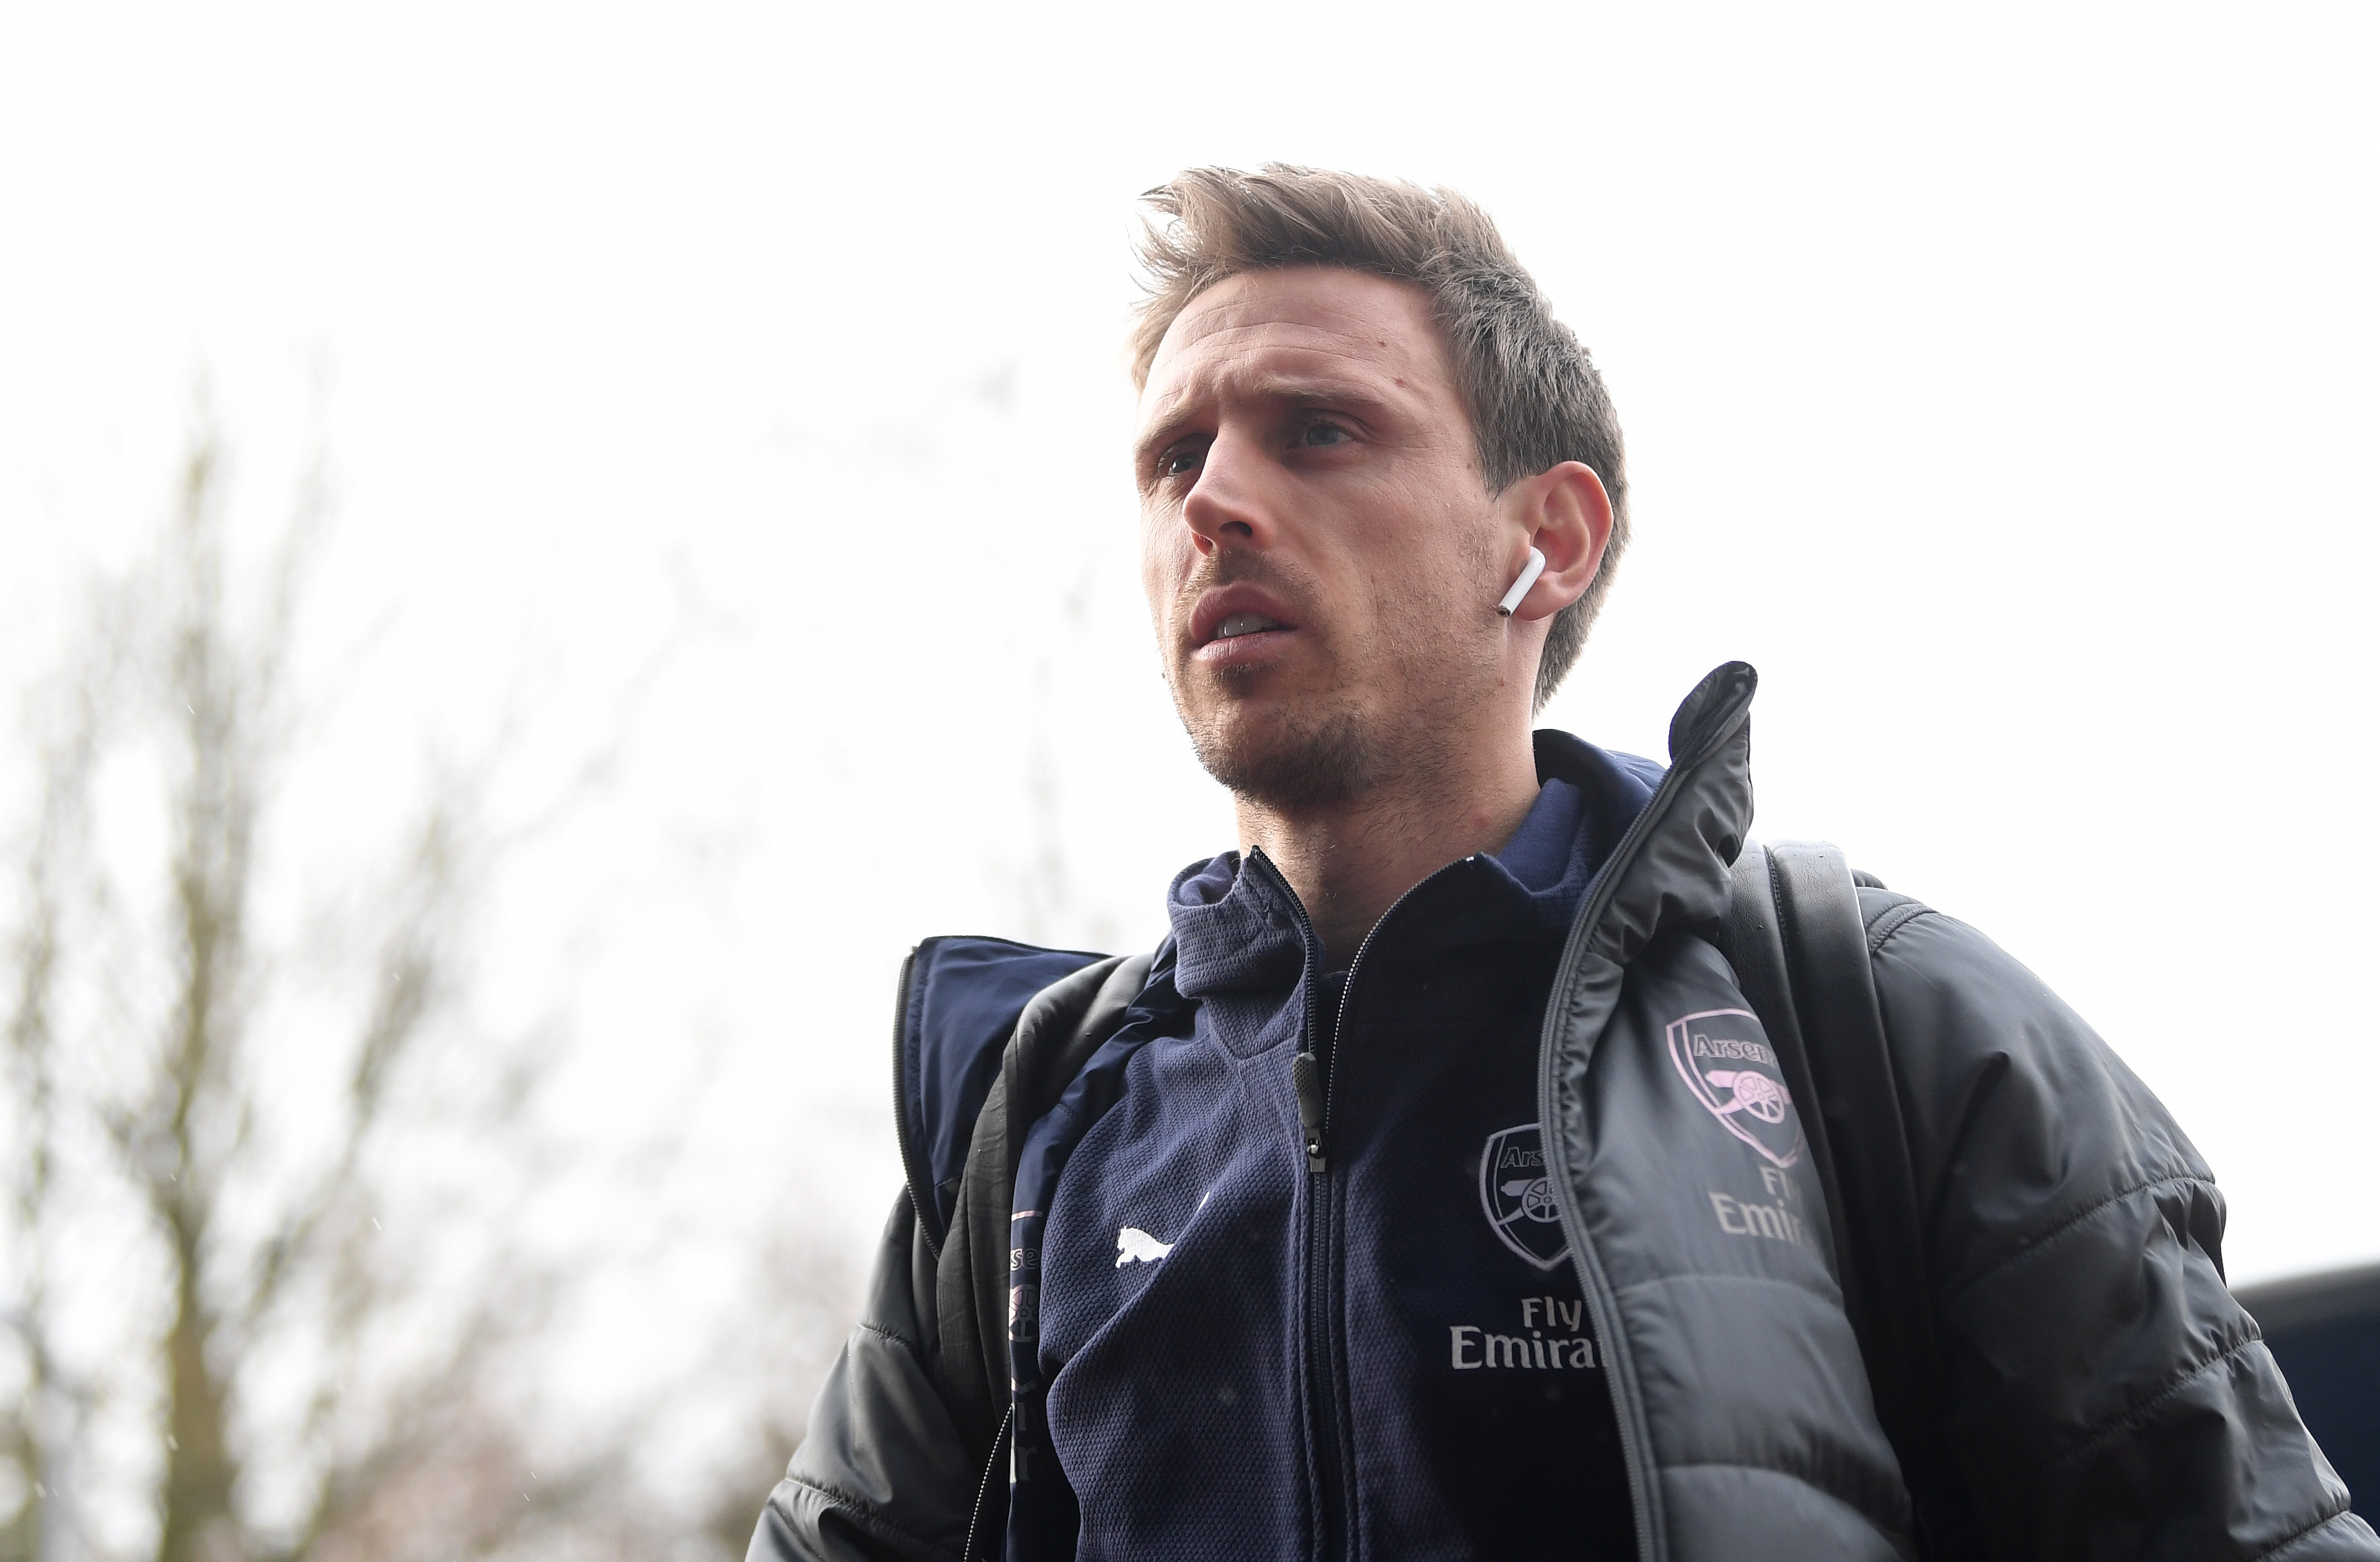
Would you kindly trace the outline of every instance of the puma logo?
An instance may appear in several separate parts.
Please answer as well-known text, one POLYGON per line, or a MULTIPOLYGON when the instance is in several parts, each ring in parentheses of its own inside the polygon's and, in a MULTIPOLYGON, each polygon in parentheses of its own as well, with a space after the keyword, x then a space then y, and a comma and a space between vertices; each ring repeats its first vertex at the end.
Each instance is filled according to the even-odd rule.
POLYGON ((1136 1227, 1125 1226, 1119 1230, 1116 1267, 1120 1268, 1131 1262, 1159 1262, 1169 1254, 1175 1244, 1160 1241, 1136 1227))

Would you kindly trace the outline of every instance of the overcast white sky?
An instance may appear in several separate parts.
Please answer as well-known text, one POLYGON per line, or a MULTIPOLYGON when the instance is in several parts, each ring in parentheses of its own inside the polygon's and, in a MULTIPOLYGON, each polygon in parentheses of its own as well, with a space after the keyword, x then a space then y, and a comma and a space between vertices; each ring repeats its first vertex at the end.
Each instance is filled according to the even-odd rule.
POLYGON ((665 1190, 668 1244, 620 1315, 707 1305, 761 1232, 802 1221, 859 1249, 899 1184, 884 1096, 892 978, 917 936, 976 930, 1109 948, 1154 943, 1172 872, 1231 843, 1225 801, 1194 766, 1162 693, 1136 591, 1121 349, 1135 195, 1186 164, 1305 160, 1451 184, 1486 202, 1605 370, 1628 432, 1638 537, 1603 627, 1548 718, 1605 744, 1657 754, 1674 702, 1718 660, 1754 661, 1761 834, 1830 837, 1890 883, 1984 927, 2072 1000, 2174 1106, 2230 1190, 2235 1279, 2380 1257, 2371 1153, 2380 1083, 2371 664, 2380 410, 2380 13, 2370 7, 1345 6, 22 6, 0 16, 0 671, 12 688, 40 665, 77 583, 158 516, 200 382, 238 457, 237 507, 260 531, 280 511, 318 409, 339 506, 306 634, 322 736, 272 847, 278 885, 335 875, 353 842, 402 812, 429 748, 473 753, 516 718, 505 806, 527 811, 615 728, 628 733, 607 790, 522 861, 481 959, 492 1008, 530 1014, 569 982, 582 1056, 555 1107, 591 1143, 690 1125, 699 1149, 665 1190))

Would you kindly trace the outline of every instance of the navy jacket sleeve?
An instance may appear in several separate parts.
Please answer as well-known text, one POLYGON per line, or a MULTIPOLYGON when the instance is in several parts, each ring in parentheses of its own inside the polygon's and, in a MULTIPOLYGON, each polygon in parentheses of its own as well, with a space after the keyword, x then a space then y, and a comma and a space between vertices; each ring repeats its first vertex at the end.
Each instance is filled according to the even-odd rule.
POLYGON ((2349 1495, 2300 1421, 2277 1366, 2224 1283, 2220 1250, 2226 1213, 2208 1167, 2156 1099, 2087 1025, 2025 969, 1973 929, 1900 897, 1863 890, 1876 982, 1907 1117, 1949 1388, 1951 1441, 1986 1555, 2009 1558, 2377 1558, 2380 1542, 2348 1508, 2349 1495))
POLYGON ((917 1308, 920 1267, 929 1299, 935 1263, 905 1190, 885 1230, 866 1305, 820 1391, 805 1438, 764 1510, 747 1553, 747 1562, 947 1562, 962 1555, 981 1470, 968 1454, 931 1377, 931 1320, 917 1308))

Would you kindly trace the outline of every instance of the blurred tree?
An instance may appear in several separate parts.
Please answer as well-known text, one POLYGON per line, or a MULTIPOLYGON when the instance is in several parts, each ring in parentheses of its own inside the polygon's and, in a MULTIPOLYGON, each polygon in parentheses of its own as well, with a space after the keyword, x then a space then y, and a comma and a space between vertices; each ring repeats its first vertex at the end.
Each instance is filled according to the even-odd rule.
POLYGON ((204 426, 188 451, 170 522, 153 557, 95 597, 85 634, 32 702, 29 821, 15 856, 1 1119, 12 1180, 0 1266, 0 1319, 17 1393, 0 1426, 0 1562, 152 1554, 161 1562, 480 1556, 559 1548, 574 1556, 643 1555, 661 1542, 626 1480, 623 1435, 584 1434, 538 1461, 516 1356, 562 1276, 517 1227, 549 1165, 522 1122, 540 1064, 536 1039, 473 1036, 457 1014, 470 913, 498 851, 478 820, 478 781, 451 775, 435 783, 357 929, 330 939, 349 976, 344 993, 290 999, 285 957, 261 934, 259 854, 296 732, 287 675, 303 561, 323 513, 321 482, 310 477, 255 591, 228 560, 220 443, 204 426))

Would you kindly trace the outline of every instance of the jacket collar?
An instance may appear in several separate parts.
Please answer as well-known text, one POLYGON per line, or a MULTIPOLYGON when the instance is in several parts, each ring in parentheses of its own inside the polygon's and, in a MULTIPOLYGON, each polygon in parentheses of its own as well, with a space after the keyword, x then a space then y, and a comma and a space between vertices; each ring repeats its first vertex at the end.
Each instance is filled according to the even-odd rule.
POLYGON ((1623 836, 1580 910, 1562 959, 1567 971, 1590 956, 1623 967, 1658 934, 1671 928, 1706 927, 1719 920, 1727 905, 1730 867, 1743 847, 1753 818, 1753 793, 1749 769, 1749 721, 1758 675, 1741 661, 1723 664, 1702 679, 1675 714, 1669 733, 1671 767, 1623 836))
MULTIPOLYGON (((1654 794, 1662 769, 1653 762, 1604 750, 1565 733, 1548 730, 1535 735, 1541 790, 1528 815, 1500 853, 1467 860, 1471 868, 1445 891, 1462 897, 1458 924, 1440 930, 1449 944, 1486 937, 1561 937, 1570 928, 1597 873, 1634 817, 1654 794)), ((1305 958, 1298 907, 1274 874, 1247 873, 1238 852, 1228 852, 1182 871, 1169 889, 1169 911, 1178 951, 1177 985, 1185 997, 1290 989, 1304 970, 1305 958)))

